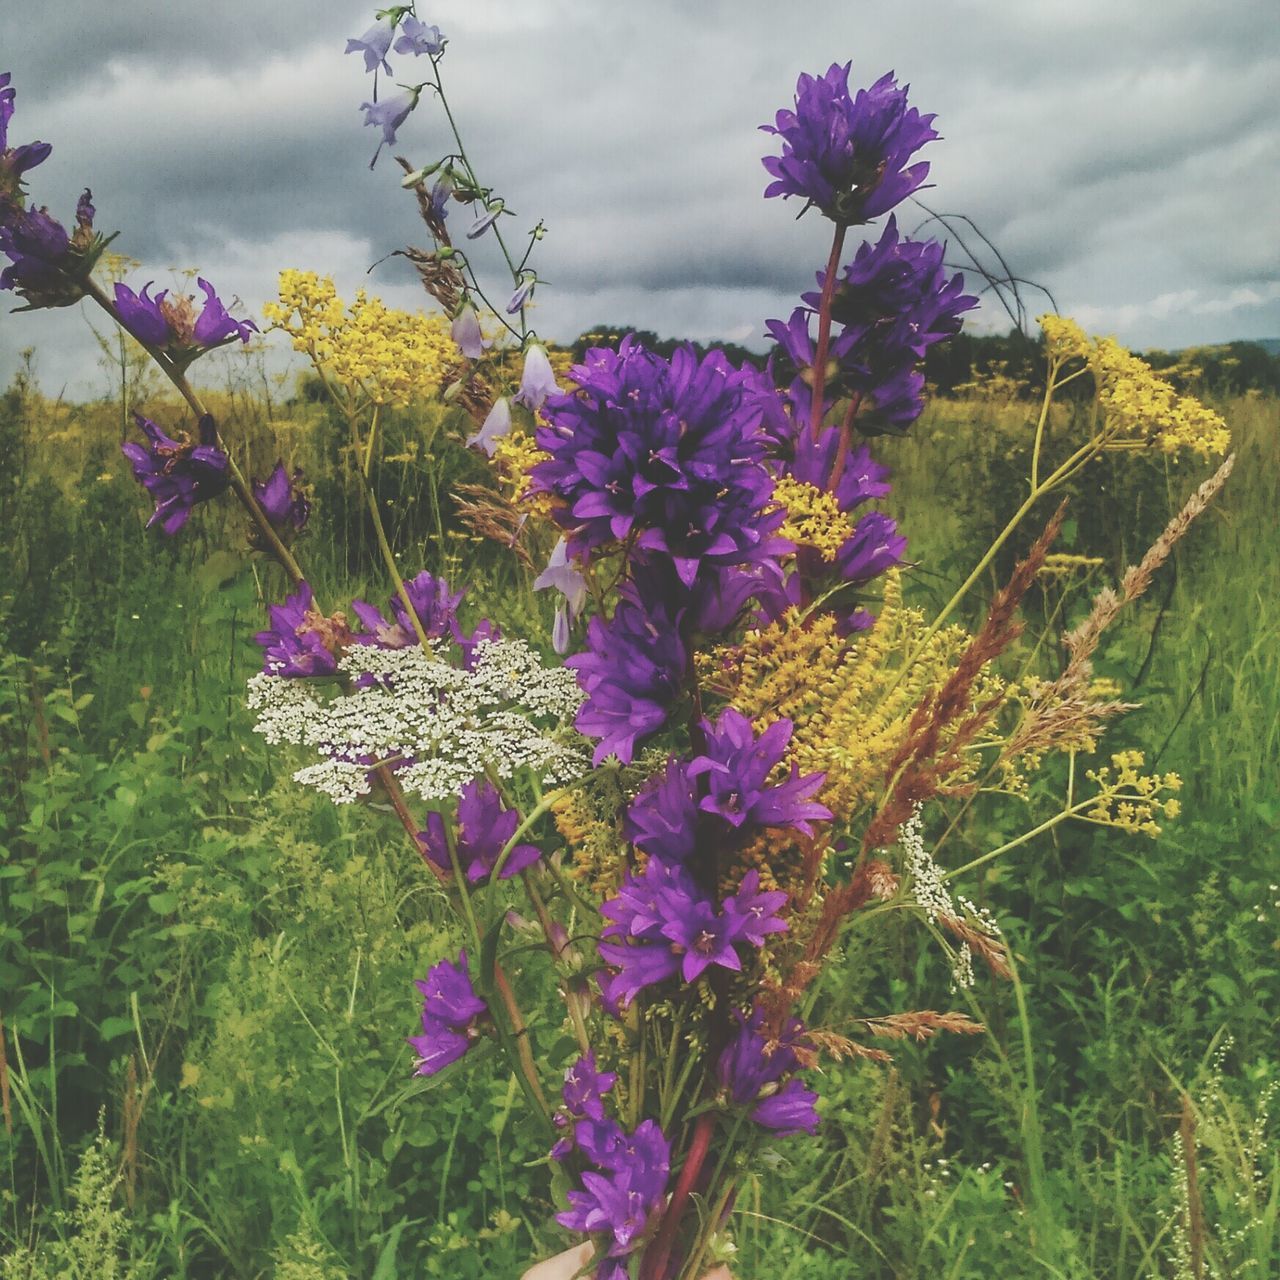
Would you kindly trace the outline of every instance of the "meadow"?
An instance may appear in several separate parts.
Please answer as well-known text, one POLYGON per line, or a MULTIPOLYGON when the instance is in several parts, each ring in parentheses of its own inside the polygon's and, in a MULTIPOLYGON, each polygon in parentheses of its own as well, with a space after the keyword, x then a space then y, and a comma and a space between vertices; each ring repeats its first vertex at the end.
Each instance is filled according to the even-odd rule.
MULTIPOLYGON (((50 400, 29 371, 0 400, 0 837, 0 1274, 9 1280, 55 1277, 272 1277, 276 1280, 517 1275, 527 1258, 554 1244, 544 1142, 520 1123, 516 1080, 494 1054, 472 1053, 443 1089, 412 1072, 413 977, 458 945, 441 890, 379 821, 378 802, 340 809, 291 783, 287 764, 250 732, 244 682, 261 660, 251 637, 286 584, 275 565, 244 556, 245 521, 229 502, 206 505, 181 540, 158 539, 119 448, 130 410, 164 403, 158 383, 126 348, 104 347, 108 396, 83 406, 50 400)), ((968 1005, 985 1035, 892 1044, 892 1060, 827 1066, 819 1136, 792 1138, 735 1201, 736 1274, 744 1280, 940 1277, 1266 1277, 1280 1268, 1280 1164, 1270 1110, 1280 1083, 1275 1034, 1280 892, 1280 400, 1258 391, 1214 400, 1235 435, 1236 473, 1137 608, 1109 633, 1095 666, 1135 690, 1141 706, 1110 729, 1103 750, 1142 745, 1150 763, 1183 776, 1183 813, 1157 841, 1088 823, 1062 824, 969 880, 1010 939, 1015 975, 952 996, 948 968, 917 930, 888 928, 837 964, 843 1012, 968 1005)), ((1018 503, 1035 410, 996 378, 933 402, 907 439, 877 442, 896 479, 890 507, 911 532, 908 596, 939 604, 1018 503)), ((428 567, 469 592, 464 611, 550 643, 551 610, 507 554, 469 529, 458 505, 487 475, 458 411, 434 405, 391 414, 376 489, 407 570, 428 567)), ((277 379, 253 355, 226 357, 212 407, 246 472, 263 475, 278 456, 307 470, 317 505, 304 548, 318 594, 386 589, 362 500, 339 467, 345 436, 309 378, 277 379)), ((1127 453, 1098 460, 1073 484, 1060 568, 1029 595, 1019 655, 1029 669, 1054 669, 1060 632, 1143 551, 1202 477, 1197 466, 1127 453)), ((973 850, 995 847, 1018 815, 979 803, 973 850)), ((1049 431, 1071 431, 1069 404, 1049 431)))

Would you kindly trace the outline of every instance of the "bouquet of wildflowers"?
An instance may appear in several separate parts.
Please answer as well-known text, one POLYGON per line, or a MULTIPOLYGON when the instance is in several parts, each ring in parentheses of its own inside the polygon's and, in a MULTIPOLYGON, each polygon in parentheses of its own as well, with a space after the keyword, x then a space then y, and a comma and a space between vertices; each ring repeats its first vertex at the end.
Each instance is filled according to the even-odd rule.
POLYGON ((295 761, 295 779, 343 805, 381 796, 455 910, 464 945, 427 968, 405 1022, 420 1076, 450 1073, 484 1042, 504 1053, 546 1142, 555 1220, 582 1243, 574 1264, 601 1280, 691 1280, 730 1256, 734 1193, 771 1144, 819 1132, 822 1059, 888 1058, 874 1040, 982 1030, 963 1010, 863 1010, 819 1000, 825 972, 858 943, 853 930, 906 911, 938 941, 962 990, 979 964, 1007 976, 1011 963, 997 921, 962 895, 955 879, 1071 819, 1152 832, 1176 811, 1177 777, 1149 775, 1133 751, 1076 772, 1125 701, 1095 680, 1090 663, 1103 629, 1136 597, 1228 475, 1227 458, 1137 566, 1096 598, 1055 675, 1003 667, 1019 636, 1018 603, 1040 574, 1053 570, 1060 507, 971 632, 956 621, 957 609, 1037 504, 1105 450, 1148 448, 1215 457, 1230 441, 1218 416, 1176 393, 1129 353, 1054 316, 1043 319, 1048 364, 1025 501, 949 602, 930 617, 904 598, 907 537, 876 504, 890 488, 869 441, 908 430, 923 409, 925 352, 956 334, 976 302, 935 241, 904 236, 893 211, 926 181, 922 149, 939 135, 891 75, 851 90, 849 64, 799 79, 794 102, 767 125, 766 192, 832 224, 830 257, 789 318, 766 323, 777 348, 763 369, 685 347, 665 359, 630 337, 566 367, 529 327, 541 222, 512 250, 502 232, 513 211, 477 175, 457 133, 441 81, 446 37, 400 5, 347 45, 372 74, 366 117, 387 147, 420 104, 439 102, 454 148, 422 167, 399 161, 433 245, 404 251, 440 310, 434 317, 395 311, 362 294, 345 304, 326 277, 286 270, 266 319, 308 357, 351 435, 349 454, 386 567, 387 601, 320 602, 294 553, 311 511, 303 476, 280 465, 262 481, 244 476, 186 372, 203 353, 253 336, 202 279, 200 299, 99 281, 93 272, 105 246, 86 190, 71 232, 26 197, 26 176, 49 154, 47 144, 8 145, 15 90, 0 77, 0 284, 33 308, 95 302, 143 346, 182 395, 195 421, 189 431, 138 418, 142 442, 123 445, 163 535, 178 535, 196 507, 231 491, 251 518, 250 548, 275 559, 292 584, 258 636, 264 664, 247 693, 261 733, 295 761), (485 620, 463 626, 460 591, 429 570, 402 576, 371 484, 387 410, 439 394, 493 468, 464 511, 475 529, 504 543, 556 605, 549 637, 505 635, 485 620), (936 859, 982 793, 1026 797, 1046 756, 1069 757, 1068 789, 1030 831, 949 870, 936 859), (1079 378, 1093 387, 1083 421, 1066 451, 1046 433, 1058 389, 1079 378), (509 290, 491 300, 464 244, 491 237, 510 271, 509 290), (423 76, 386 93, 391 57, 423 76), (552 974, 559 997, 549 1009, 530 1007, 552 974))

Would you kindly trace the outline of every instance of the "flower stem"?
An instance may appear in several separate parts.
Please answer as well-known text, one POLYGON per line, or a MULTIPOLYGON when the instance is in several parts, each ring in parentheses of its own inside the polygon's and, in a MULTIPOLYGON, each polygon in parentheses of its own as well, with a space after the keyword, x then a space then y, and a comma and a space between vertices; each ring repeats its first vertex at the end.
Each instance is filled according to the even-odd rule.
POLYGON ((641 1280, 666 1280, 667 1269, 675 1238, 693 1187, 700 1175, 709 1151, 717 1120, 716 1111, 707 1111, 698 1116, 685 1160, 657 1234, 645 1254, 641 1272, 641 1280))
POLYGON ((815 437, 821 425, 823 410, 826 375, 826 368, 831 326, 831 310, 838 267, 846 232, 845 224, 837 224, 823 284, 818 319, 818 333, 814 367, 810 424, 815 437))

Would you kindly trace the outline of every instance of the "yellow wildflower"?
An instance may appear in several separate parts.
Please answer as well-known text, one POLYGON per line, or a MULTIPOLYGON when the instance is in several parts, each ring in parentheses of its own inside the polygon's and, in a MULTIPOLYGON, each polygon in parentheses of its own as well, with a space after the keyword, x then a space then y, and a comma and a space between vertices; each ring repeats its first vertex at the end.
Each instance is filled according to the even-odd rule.
POLYGON ((787 512, 787 519, 778 531, 779 535, 800 546, 807 546, 817 551, 825 561, 833 561, 842 545, 855 531, 852 522, 840 509, 835 495, 821 490, 815 486, 784 475, 775 484, 774 501, 787 512))

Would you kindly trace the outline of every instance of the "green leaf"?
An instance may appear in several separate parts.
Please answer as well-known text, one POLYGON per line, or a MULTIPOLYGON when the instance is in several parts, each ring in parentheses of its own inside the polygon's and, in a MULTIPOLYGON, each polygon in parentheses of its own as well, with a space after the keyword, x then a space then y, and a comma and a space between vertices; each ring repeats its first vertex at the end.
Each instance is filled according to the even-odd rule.
POLYGON ((147 900, 149 908, 158 915, 169 915, 175 911, 179 903, 179 898, 177 894, 172 892, 163 892, 149 895, 147 900))

